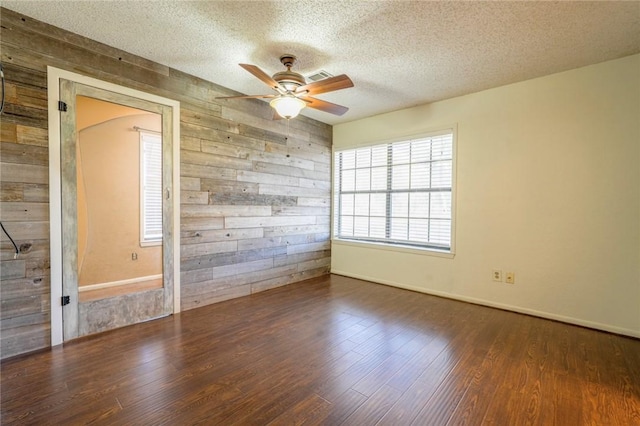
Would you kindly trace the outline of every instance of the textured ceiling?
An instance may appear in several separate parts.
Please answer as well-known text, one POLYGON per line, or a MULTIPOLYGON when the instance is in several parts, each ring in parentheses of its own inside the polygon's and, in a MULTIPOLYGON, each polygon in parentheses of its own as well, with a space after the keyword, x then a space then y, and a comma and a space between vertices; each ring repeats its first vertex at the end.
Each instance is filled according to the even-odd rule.
POLYGON ((270 94, 270 89, 237 65, 241 63, 256 64, 270 75, 284 69, 277 58, 284 53, 294 53, 299 60, 294 70, 306 75, 322 69, 334 75, 346 73, 353 81, 356 87, 317 96, 322 99, 350 107, 342 118, 306 108, 303 114, 331 125, 461 95, 625 56, 640 52, 640 2, 459 2, 316 0, 280 1, 185 1, 167 0, 145 1, 22 1, 2 0, 2 6, 56 26, 197 76, 245 94, 270 94))

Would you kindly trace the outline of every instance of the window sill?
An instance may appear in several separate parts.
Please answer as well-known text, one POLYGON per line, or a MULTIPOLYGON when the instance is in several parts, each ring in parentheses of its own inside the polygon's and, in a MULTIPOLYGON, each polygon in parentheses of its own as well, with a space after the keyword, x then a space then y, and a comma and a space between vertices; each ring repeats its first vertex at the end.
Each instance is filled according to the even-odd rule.
POLYGON ((364 241, 339 239, 333 238, 332 240, 332 244, 374 249, 380 250, 400 252, 431 256, 452 259, 455 257, 455 253, 447 251, 439 250, 432 248, 411 247, 392 244, 364 241))
POLYGON ((159 246, 163 244, 162 240, 153 240, 151 241, 140 241, 140 247, 146 247, 159 246))

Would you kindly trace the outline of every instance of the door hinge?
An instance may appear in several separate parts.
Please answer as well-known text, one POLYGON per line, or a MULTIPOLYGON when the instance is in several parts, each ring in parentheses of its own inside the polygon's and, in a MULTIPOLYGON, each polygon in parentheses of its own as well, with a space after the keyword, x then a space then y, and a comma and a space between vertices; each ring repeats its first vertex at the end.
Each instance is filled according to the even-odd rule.
POLYGON ((61 299, 61 305, 64 306, 69 304, 70 302, 70 296, 62 296, 61 299))
POLYGON ((67 105, 66 103, 62 101, 58 101, 58 110, 64 112, 68 111, 67 110, 67 105))

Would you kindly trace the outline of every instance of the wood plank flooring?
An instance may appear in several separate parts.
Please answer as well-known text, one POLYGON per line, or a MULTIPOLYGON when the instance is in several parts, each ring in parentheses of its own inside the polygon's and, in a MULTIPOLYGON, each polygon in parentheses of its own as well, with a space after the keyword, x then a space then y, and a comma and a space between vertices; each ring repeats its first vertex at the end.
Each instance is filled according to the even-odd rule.
POLYGON ((320 278, 185 312, 178 315, 85 338, 56 348, 1 362, 1 424, 10 424, 217 425, 286 425, 309 424, 344 425, 584 425, 640 425, 640 340, 628 338, 532 317, 421 294, 334 275, 320 278))

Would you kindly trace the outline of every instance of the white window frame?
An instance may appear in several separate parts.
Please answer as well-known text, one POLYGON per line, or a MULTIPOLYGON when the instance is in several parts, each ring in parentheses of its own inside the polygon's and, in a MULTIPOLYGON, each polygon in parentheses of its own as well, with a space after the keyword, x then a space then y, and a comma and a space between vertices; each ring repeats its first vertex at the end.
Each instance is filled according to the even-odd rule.
POLYGON ((139 130, 140 169, 140 176, 139 180, 140 186, 140 246, 145 247, 162 245, 162 142, 162 136, 160 132, 154 132, 146 130, 139 130), (147 205, 148 196, 147 179, 148 162, 147 161, 148 157, 145 151, 145 144, 152 143, 156 145, 160 152, 159 165, 156 167, 160 174, 158 183, 154 189, 156 192, 159 190, 160 205, 156 207, 152 214, 160 214, 160 226, 159 233, 149 234, 147 227, 149 209, 147 205))
MULTIPOLYGON (((452 257, 455 252, 455 237, 456 163, 456 144, 457 134, 455 126, 432 132, 424 133, 387 141, 382 141, 334 150, 333 165, 334 170, 333 179, 332 238, 334 243, 358 246, 367 245, 377 248, 403 251, 416 252, 441 256, 452 257), (387 198, 385 218, 385 237, 356 236, 352 234, 346 235, 340 233, 341 219, 341 194, 369 194, 373 192, 365 190, 360 192, 356 190, 343 191, 341 185, 341 166, 338 162, 341 153, 363 149, 372 149, 426 139, 432 139, 444 136, 451 135, 451 186, 446 188, 429 188, 415 192, 429 193, 438 192, 450 192, 450 221, 449 244, 441 244, 425 241, 397 240, 389 238, 389 228, 392 217, 390 211, 391 207, 387 198)), ((391 177, 388 177, 386 189, 376 192, 388 194, 388 198, 394 192, 391 188, 391 177)), ((371 217, 371 210, 368 215, 363 217, 371 217)), ((368 224, 371 228, 371 220, 368 224)))

